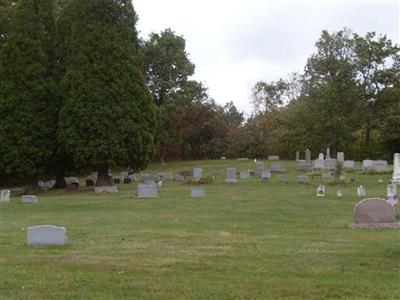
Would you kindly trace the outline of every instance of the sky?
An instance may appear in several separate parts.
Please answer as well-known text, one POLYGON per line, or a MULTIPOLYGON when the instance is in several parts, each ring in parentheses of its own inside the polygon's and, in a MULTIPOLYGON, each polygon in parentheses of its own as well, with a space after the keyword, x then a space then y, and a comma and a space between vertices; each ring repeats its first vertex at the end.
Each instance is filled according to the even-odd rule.
POLYGON ((244 111, 247 116, 251 114, 251 89, 257 81, 275 81, 286 77, 293 72, 303 72, 307 60, 315 51, 315 44, 323 30, 338 31, 346 27, 361 35, 373 31, 380 35, 386 34, 393 42, 400 43, 400 0, 363 1, 329 0, 299 0, 295 1, 275 0, 156 0, 132 0, 134 7, 139 17, 137 28, 141 37, 146 39, 151 32, 160 32, 168 28, 172 29, 176 34, 184 37, 189 58, 196 66, 194 79, 203 83, 208 89, 208 95, 221 105, 232 100, 239 110, 244 111))

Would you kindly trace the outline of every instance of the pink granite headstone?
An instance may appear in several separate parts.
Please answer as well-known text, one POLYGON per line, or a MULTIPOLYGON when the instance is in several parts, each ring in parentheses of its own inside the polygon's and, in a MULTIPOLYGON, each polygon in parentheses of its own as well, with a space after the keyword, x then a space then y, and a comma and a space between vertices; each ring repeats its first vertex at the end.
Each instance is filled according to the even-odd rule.
POLYGON ((389 203, 385 199, 377 198, 368 198, 358 203, 355 207, 354 211, 355 223, 359 224, 372 223, 395 223, 395 208, 389 203))

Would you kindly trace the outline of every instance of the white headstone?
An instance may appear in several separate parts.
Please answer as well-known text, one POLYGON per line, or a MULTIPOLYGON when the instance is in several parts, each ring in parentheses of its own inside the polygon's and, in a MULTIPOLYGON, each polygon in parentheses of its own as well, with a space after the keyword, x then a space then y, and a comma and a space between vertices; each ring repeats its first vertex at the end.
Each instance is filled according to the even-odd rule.
POLYGON ((298 183, 304 184, 308 184, 310 182, 310 178, 307 176, 301 175, 303 176, 299 176, 297 177, 298 179, 298 183))
POLYGON ((394 162, 393 164, 394 168, 392 180, 392 183, 399 185, 400 185, 400 153, 396 153, 395 155, 394 153, 394 162))
POLYGON ((388 198, 392 198, 396 196, 397 194, 397 185, 393 184, 389 184, 388 186, 387 184, 387 196, 388 198))
POLYGON ((324 158, 328 159, 331 159, 330 150, 330 148, 327 148, 326 153, 326 157, 324 158))
POLYGON ((345 159, 344 154, 344 152, 338 152, 337 155, 337 161, 338 161, 343 163, 344 161, 344 157, 345 159))
POLYGON ((268 155, 268 160, 271 161, 276 161, 280 159, 278 155, 270 155, 269 157, 268 155))
POLYGON ((31 195, 23 195, 21 198, 21 202, 24 203, 30 204, 37 203, 38 201, 38 200, 37 196, 31 195))
POLYGON ((318 160, 322 160, 323 162, 324 158, 324 154, 322 153, 321 153, 320 152, 318 160))
POLYGON ((118 193, 118 189, 117 186, 97 186, 99 187, 95 187, 95 193, 99 194, 104 193, 118 193))
POLYGON ((66 185, 77 184, 79 185, 79 178, 75 177, 65 177, 64 180, 65 178, 66 185))
POLYGON ((341 191, 337 191, 336 195, 337 193, 337 197, 342 197, 343 195, 343 193, 341 191))
POLYGON ((1 190, 0 193, 0 203, 6 203, 10 202, 10 196, 11 192, 8 190, 1 190))
POLYGON ((27 244, 30 246, 62 246, 67 244, 68 242, 66 229, 63 227, 59 227, 51 225, 41 225, 37 226, 27 227, 27 244))
POLYGON ((325 197, 325 186, 323 185, 319 185, 318 189, 317 190, 317 197, 325 197))
POLYGON ((366 190, 364 186, 362 185, 360 185, 357 189, 357 196, 360 197, 365 197, 366 195, 366 190))

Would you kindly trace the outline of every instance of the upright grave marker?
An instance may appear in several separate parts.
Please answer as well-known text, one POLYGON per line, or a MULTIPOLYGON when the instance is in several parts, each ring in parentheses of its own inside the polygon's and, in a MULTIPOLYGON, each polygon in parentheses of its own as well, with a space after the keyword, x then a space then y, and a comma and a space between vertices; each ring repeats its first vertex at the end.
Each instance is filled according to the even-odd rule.
POLYGON ((40 225, 38 226, 32 226, 27 228, 27 244, 30 246, 63 246, 68 243, 67 234, 65 227, 59 227, 51 225, 40 225))

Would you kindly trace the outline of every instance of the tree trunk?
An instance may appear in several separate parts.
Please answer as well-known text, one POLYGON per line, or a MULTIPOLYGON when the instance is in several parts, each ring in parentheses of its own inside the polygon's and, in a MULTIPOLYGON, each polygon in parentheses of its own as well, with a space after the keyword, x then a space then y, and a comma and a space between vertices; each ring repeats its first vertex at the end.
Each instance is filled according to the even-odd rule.
POLYGON ((56 175, 56 182, 54 187, 57 189, 62 189, 66 188, 65 175, 65 170, 61 170, 63 171, 58 171, 56 175))
POLYGON ((34 194, 40 191, 40 188, 38 184, 38 178, 39 177, 35 176, 34 177, 31 181, 26 188, 25 193, 26 194, 34 194))
POLYGON ((99 167, 97 173, 98 171, 97 180, 95 186, 114 186, 114 183, 111 176, 109 176, 108 170, 108 166, 101 166, 103 167, 99 167))

